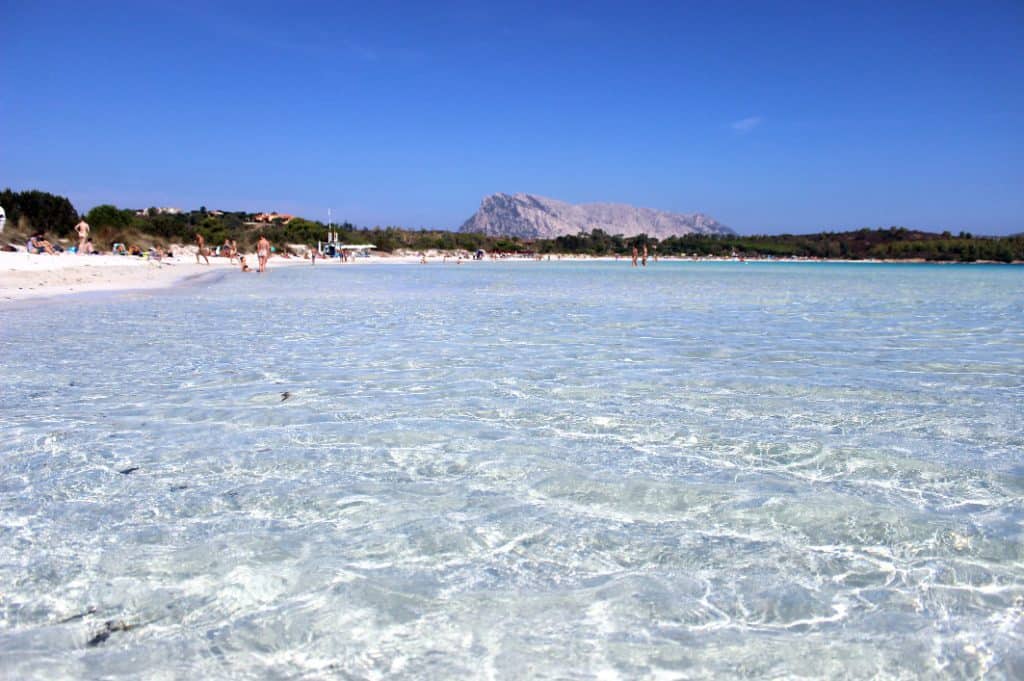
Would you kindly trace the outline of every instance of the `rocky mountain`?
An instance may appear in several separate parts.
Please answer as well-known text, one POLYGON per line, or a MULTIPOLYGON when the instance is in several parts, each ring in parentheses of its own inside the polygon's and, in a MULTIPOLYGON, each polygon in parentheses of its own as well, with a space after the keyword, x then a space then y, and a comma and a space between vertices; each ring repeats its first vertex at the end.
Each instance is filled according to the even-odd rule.
POLYGON ((528 239, 544 239, 601 229, 612 235, 632 236, 642 233, 657 238, 694 233, 709 234, 735 234, 730 228, 701 213, 678 214, 621 204, 597 203, 575 205, 556 200, 523 193, 511 194, 497 193, 483 198, 479 210, 461 226, 460 231, 481 233, 493 236, 512 236, 528 239))

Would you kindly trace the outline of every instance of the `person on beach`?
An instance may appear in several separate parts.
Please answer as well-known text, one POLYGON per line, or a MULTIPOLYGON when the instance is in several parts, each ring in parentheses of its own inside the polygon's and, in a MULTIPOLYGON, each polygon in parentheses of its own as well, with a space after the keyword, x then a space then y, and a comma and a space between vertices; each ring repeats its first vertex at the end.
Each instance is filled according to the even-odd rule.
POLYGON ((26 248, 29 253, 39 254, 46 253, 52 255, 56 255, 52 245, 48 240, 44 239, 42 233, 38 233, 31 236, 26 244, 26 248))
POLYGON ((205 259, 207 265, 210 264, 208 257, 207 250, 205 246, 205 239, 198 231, 195 235, 195 241, 197 245, 196 260, 197 264, 200 264, 200 255, 205 259))
POLYGON ((90 225, 82 218, 74 228, 79 237, 78 252, 80 255, 84 252, 86 241, 88 240, 90 231, 90 225))
POLYGON ((257 245, 258 267, 258 272, 262 273, 266 271, 266 265, 270 255, 271 249, 270 242, 261 234, 257 245))
POLYGON ((638 267, 638 250, 636 246, 633 246, 632 251, 632 267, 638 267))
POLYGON ((246 257, 243 255, 239 255, 240 268, 243 273, 251 271, 248 265, 246 261, 246 257))
POLYGON ((648 248, 645 242, 642 249, 642 266, 646 268, 648 257, 648 248))

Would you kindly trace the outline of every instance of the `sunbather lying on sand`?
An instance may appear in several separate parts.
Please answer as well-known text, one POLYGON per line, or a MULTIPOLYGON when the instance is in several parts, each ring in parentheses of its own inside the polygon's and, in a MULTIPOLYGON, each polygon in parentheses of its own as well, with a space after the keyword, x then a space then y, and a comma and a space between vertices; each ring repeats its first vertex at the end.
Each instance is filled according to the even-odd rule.
POLYGON ((51 243, 43 238, 42 233, 31 236, 26 245, 28 252, 34 254, 41 254, 45 252, 52 255, 56 255, 51 243))

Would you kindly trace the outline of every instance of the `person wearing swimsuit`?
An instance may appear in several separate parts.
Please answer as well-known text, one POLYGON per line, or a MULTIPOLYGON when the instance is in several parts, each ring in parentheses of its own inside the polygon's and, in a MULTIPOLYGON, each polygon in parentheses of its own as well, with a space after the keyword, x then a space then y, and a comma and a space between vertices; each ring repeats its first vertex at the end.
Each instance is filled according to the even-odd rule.
POLYGON ((90 227, 86 221, 83 218, 74 228, 79 237, 79 241, 77 253, 82 255, 85 251, 86 243, 89 238, 90 227))
POLYGON ((197 232, 194 238, 197 246, 196 259, 197 264, 200 264, 200 256, 205 259, 207 265, 209 265, 208 252, 205 245, 205 239, 201 234, 197 232))
POLYGON ((266 271, 266 265, 270 255, 271 247, 270 242, 261 234, 257 245, 258 265, 258 272, 262 273, 266 271))

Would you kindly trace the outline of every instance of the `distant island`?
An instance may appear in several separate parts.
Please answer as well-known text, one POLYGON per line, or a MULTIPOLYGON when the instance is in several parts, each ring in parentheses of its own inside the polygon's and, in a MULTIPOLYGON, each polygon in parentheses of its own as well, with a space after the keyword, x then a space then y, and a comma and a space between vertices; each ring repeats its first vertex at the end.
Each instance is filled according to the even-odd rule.
MULTIPOLYGON (((704 215, 688 233, 660 237, 647 233, 628 235, 611 225, 543 238, 482 233, 474 231, 415 230, 398 227, 359 228, 347 222, 330 226, 343 243, 372 243, 384 253, 446 251, 597 256, 627 255, 633 247, 647 245, 651 251, 665 257, 806 258, 810 259, 927 261, 932 262, 1024 262, 1024 235, 1001 237, 976 236, 967 231, 934 233, 898 227, 817 233, 750 236, 738 235, 704 215)), ((113 241, 145 247, 192 243, 197 231, 213 246, 227 239, 236 240, 240 248, 251 250, 261 233, 282 249, 294 245, 313 246, 325 238, 328 228, 324 223, 285 214, 208 209, 186 210, 164 207, 124 209, 111 205, 100 205, 80 216, 68 198, 37 190, 18 192, 8 189, 0 192, 0 204, 7 213, 7 227, 0 237, 0 248, 22 247, 30 234, 41 231, 54 243, 72 244, 75 236, 73 228, 80 217, 90 223, 96 247, 109 249, 113 241)))
POLYGON ((734 231, 702 213, 680 214, 622 204, 598 203, 575 205, 552 199, 524 193, 510 194, 497 193, 484 198, 478 211, 460 227, 460 231, 498 237, 513 237, 529 240, 548 239, 600 230, 606 233, 632 237, 642 235, 657 239, 692 234, 735 235, 734 231))

